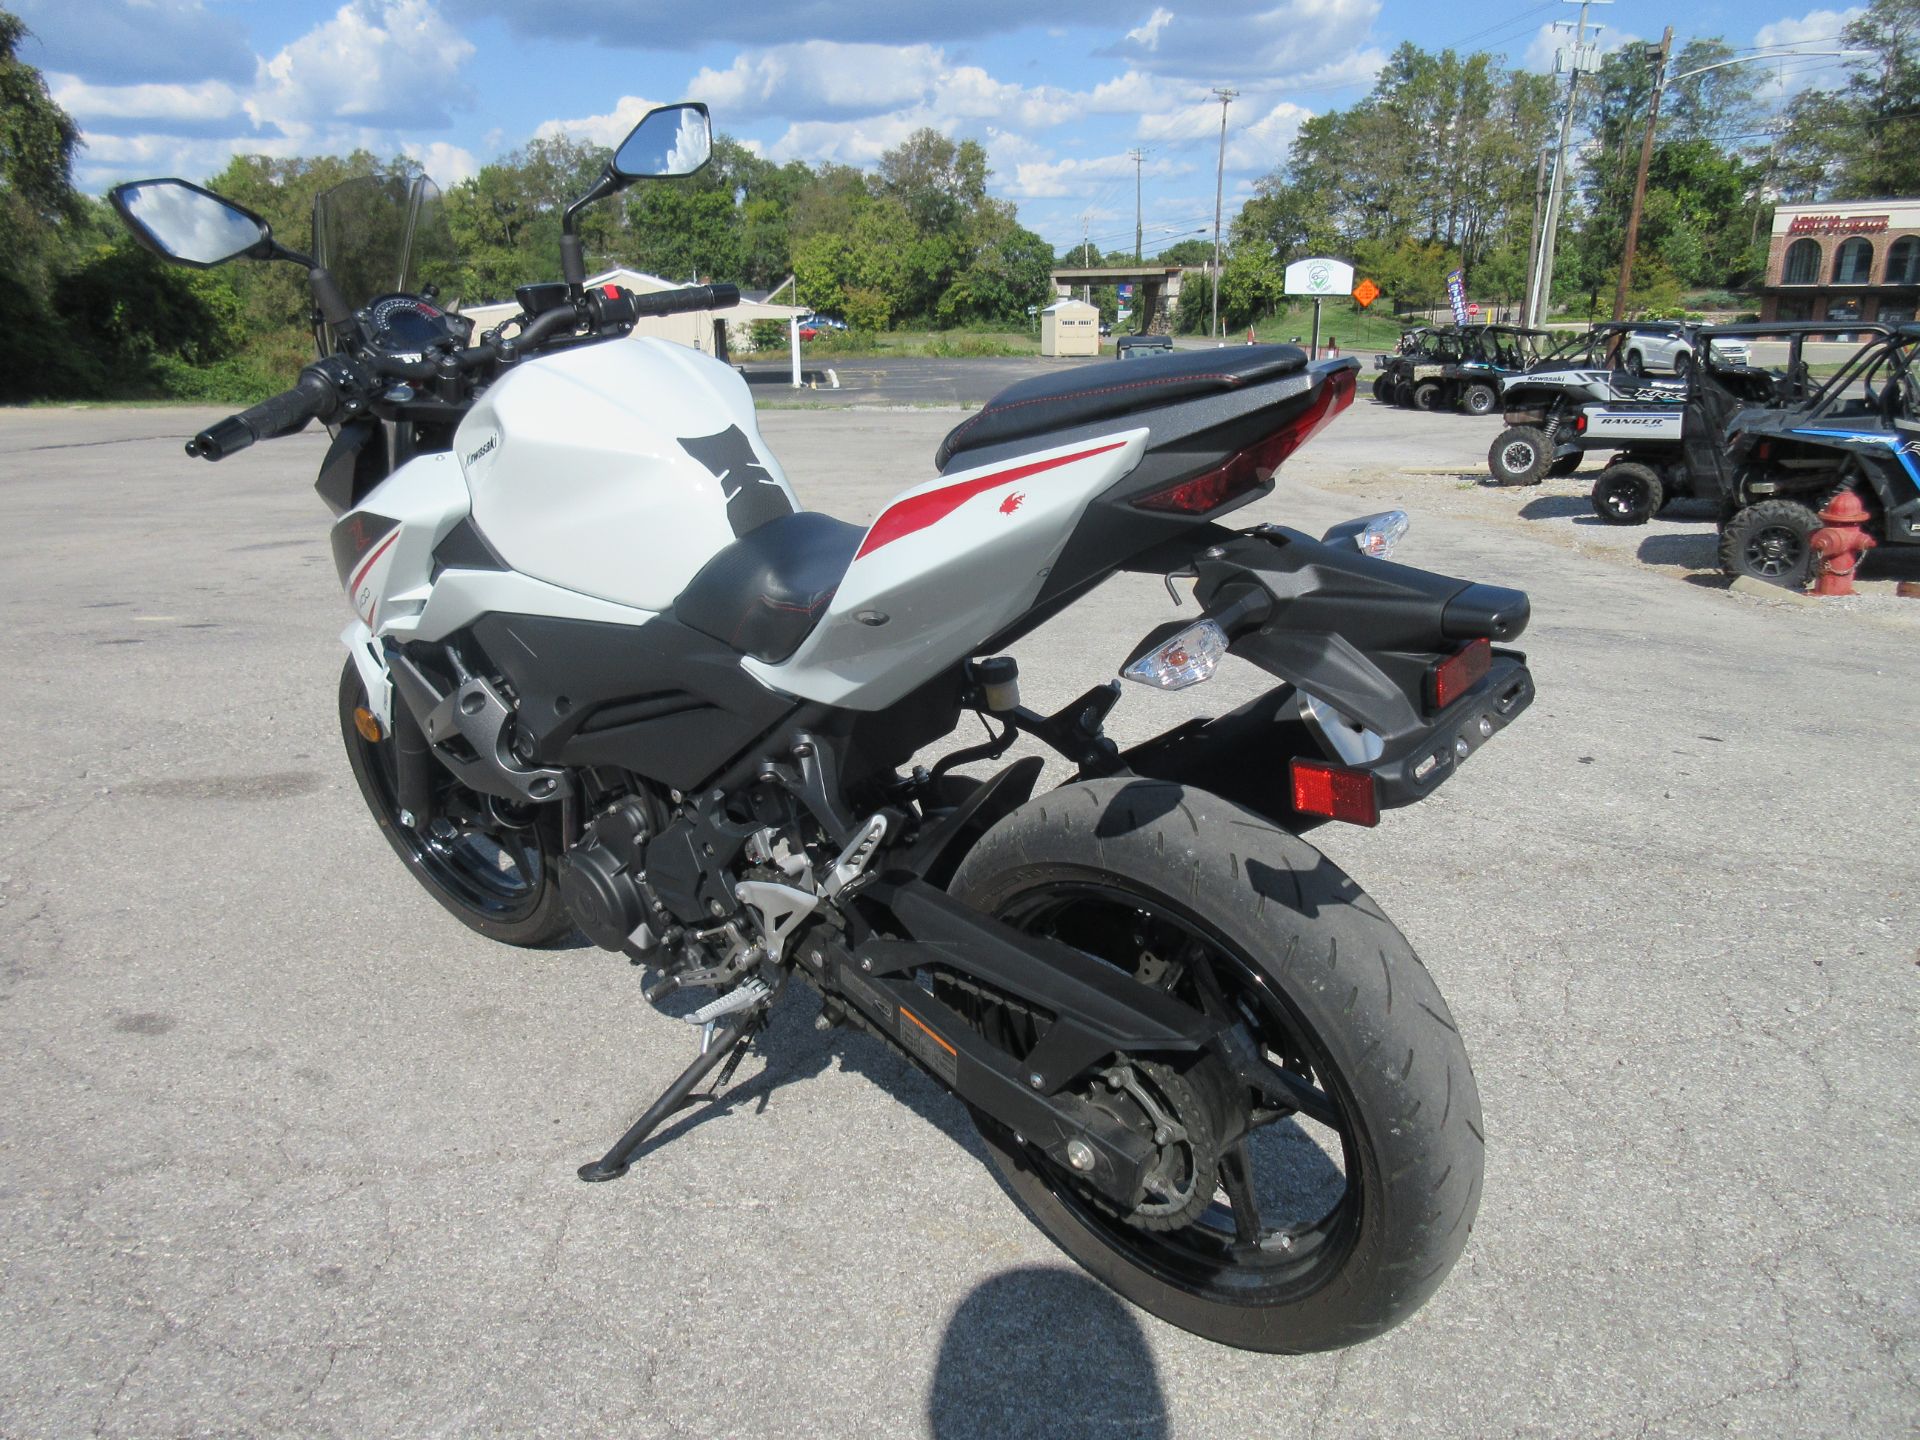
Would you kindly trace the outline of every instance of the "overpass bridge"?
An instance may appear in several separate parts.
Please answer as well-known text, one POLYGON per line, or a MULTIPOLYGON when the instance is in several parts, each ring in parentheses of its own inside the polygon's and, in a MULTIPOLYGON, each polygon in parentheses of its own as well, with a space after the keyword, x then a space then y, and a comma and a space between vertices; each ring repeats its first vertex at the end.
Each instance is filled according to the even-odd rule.
POLYGON ((1136 285, 1138 291, 1133 309, 1138 333, 1151 333, 1160 319, 1163 300, 1170 311, 1179 294, 1184 267, 1179 265, 1146 264, 1133 266, 1055 267, 1050 274, 1058 295, 1065 297, 1077 286, 1136 285))

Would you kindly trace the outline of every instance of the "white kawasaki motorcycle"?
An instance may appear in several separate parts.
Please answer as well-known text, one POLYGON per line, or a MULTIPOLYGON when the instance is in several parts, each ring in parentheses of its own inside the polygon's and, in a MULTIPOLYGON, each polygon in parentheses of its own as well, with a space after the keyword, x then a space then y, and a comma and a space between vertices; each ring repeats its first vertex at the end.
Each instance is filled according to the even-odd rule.
POLYGON ((1270 490, 1275 467, 1352 401, 1356 366, 1270 345, 1191 353, 1148 365, 1086 365, 1015 385, 956 428, 937 451, 937 476, 905 490, 865 529, 801 508, 758 432, 747 384, 723 362, 631 331, 637 317, 733 304, 729 285, 644 295, 586 286, 576 213, 637 179, 691 174, 711 148, 705 107, 680 104, 645 116, 562 224, 563 282, 522 287, 519 316, 479 338, 417 281, 441 233, 431 184, 358 180, 321 197, 312 258, 284 248, 251 212, 178 179, 120 185, 113 203, 144 244, 187 265, 279 257, 308 267, 321 355, 292 389, 195 436, 187 452, 213 461, 320 419, 334 434, 318 482, 352 619, 338 705, 351 768, 382 832, 428 892, 469 927, 512 945, 540 945, 577 930, 648 967, 647 998, 706 986, 699 1056, 584 1179, 619 1177, 649 1133, 723 1063, 723 1086, 789 977, 818 990, 824 1023, 857 1025, 899 1049, 967 1104, 1007 1184, 1058 1243, 1115 1290, 1176 1325, 1236 1347, 1302 1352, 1377 1335, 1431 1295, 1465 1245, 1481 1191, 1480 1104, 1462 1041, 1433 982, 1391 922, 1301 834, 1328 819, 1364 824, 1433 792, 1532 700, 1524 656, 1499 648, 1527 623, 1526 597, 1379 559, 1405 517, 1353 521, 1320 540, 1277 526, 1231 529, 1221 517, 1270 490), (1153 628, 1117 666, 1121 679, 1168 690, 1204 682, 1229 654, 1275 677, 1260 699, 1122 750, 1101 728, 1123 687, 1109 680, 1051 716, 1023 707, 1008 645, 1121 569, 1190 579, 1201 615, 1153 628), (1037 795, 1038 755, 974 776, 1025 735, 1065 757, 1074 781, 1037 795), (909 769, 973 711, 991 736, 909 769))

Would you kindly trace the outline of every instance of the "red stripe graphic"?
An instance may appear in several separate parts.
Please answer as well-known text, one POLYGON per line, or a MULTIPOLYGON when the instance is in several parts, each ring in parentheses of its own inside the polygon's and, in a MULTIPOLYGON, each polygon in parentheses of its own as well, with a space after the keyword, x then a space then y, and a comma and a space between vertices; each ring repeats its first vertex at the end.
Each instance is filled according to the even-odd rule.
POLYGON ((904 499, 889 507, 874 524, 856 553, 855 560, 896 540, 937 523, 967 500, 987 490, 1122 447, 1127 442, 1120 441, 1052 459, 1026 464, 904 499))
POLYGON ((380 557, 399 538, 399 529, 398 528, 377 546, 351 578, 347 587, 350 598, 358 589, 362 581, 380 557))

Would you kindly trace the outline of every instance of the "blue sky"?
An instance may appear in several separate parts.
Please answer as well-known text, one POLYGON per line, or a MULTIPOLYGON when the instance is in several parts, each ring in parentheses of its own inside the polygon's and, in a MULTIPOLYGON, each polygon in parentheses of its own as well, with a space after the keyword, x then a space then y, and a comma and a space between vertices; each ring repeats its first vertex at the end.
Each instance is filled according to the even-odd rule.
MULTIPOLYGON (((1469 6, 1398 0, 986 0, 931 6, 898 0, 734 0, 728 4, 611 0, 1 0, 35 31, 23 50, 85 132, 78 179, 92 191, 124 178, 170 173, 204 178, 238 150, 290 155, 365 147, 414 154, 445 184, 537 134, 566 130, 612 144, 650 104, 695 97, 712 105, 716 126, 774 157, 866 164, 922 124, 985 144, 993 167, 992 191, 1017 203, 1023 221, 1060 247, 1090 235, 1097 250, 1132 245, 1137 147, 1148 251, 1211 227, 1220 111, 1211 89, 1232 86, 1226 157, 1227 215, 1282 158, 1302 119, 1363 96, 1384 56, 1400 42, 1500 51, 1515 65, 1552 68, 1552 22, 1578 15, 1564 0, 1489 0, 1469 6)), ((1619 0, 1590 11, 1607 48, 1676 23, 1677 39, 1718 35, 1734 46, 1828 48, 1853 10, 1756 3, 1665 4, 1619 0)), ((1770 87, 1790 89, 1835 75, 1829 61, 1766 66, 1770 87)))

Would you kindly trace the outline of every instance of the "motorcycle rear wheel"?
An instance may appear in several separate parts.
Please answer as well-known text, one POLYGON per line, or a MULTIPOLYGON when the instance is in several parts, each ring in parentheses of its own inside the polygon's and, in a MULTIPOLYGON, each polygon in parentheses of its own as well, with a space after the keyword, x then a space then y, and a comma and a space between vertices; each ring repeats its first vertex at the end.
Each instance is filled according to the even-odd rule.
POLYGON ((355 713, 367 704, 365 688, 354 662, 346 662, 339 688, 339 711, 343 740, 357 785, 382 834, 423 888, 462 923, 493 940, 522 947, 541 946, 570 933, 575 927, 560 893, 557 873, 562 843, 550 807, 529 807, 517 812, 504 802, 468 790, 443 769, 436 777, 435 796, 447 813, 442 834, 424 835, 399 820, 393 735, 381 728, 377 742, 361 732, 355 713))
POLYGON ((1271 1061, 1318 1091, 1325 1124, 1298 1115, 1264 1125, 1222 1156, 1211 1206, 1177 1230, 1131 1224, 1042 1152, 977 1111, 974 1119, 1004 1180, 1042 1229, 1097 1278, 1159 1318, 1219 1343, 1272 1354, 1346 1347, 1385 1331, 1414 1312, 1438 1287, 1466 1244, 1479 1202, 1485 1148, 1478 1094, 1460 1035, 1436 986, 1404 939, 1362 890, 1308 843, 1206 793, 1162 782, 1107 780, 1069 786, 1036 799, 994 827, 963 862, 950 888, 969 903, 1025 930, 1062 939, 1197 1003, 1209 972, 1217 995, 1271 1061))

